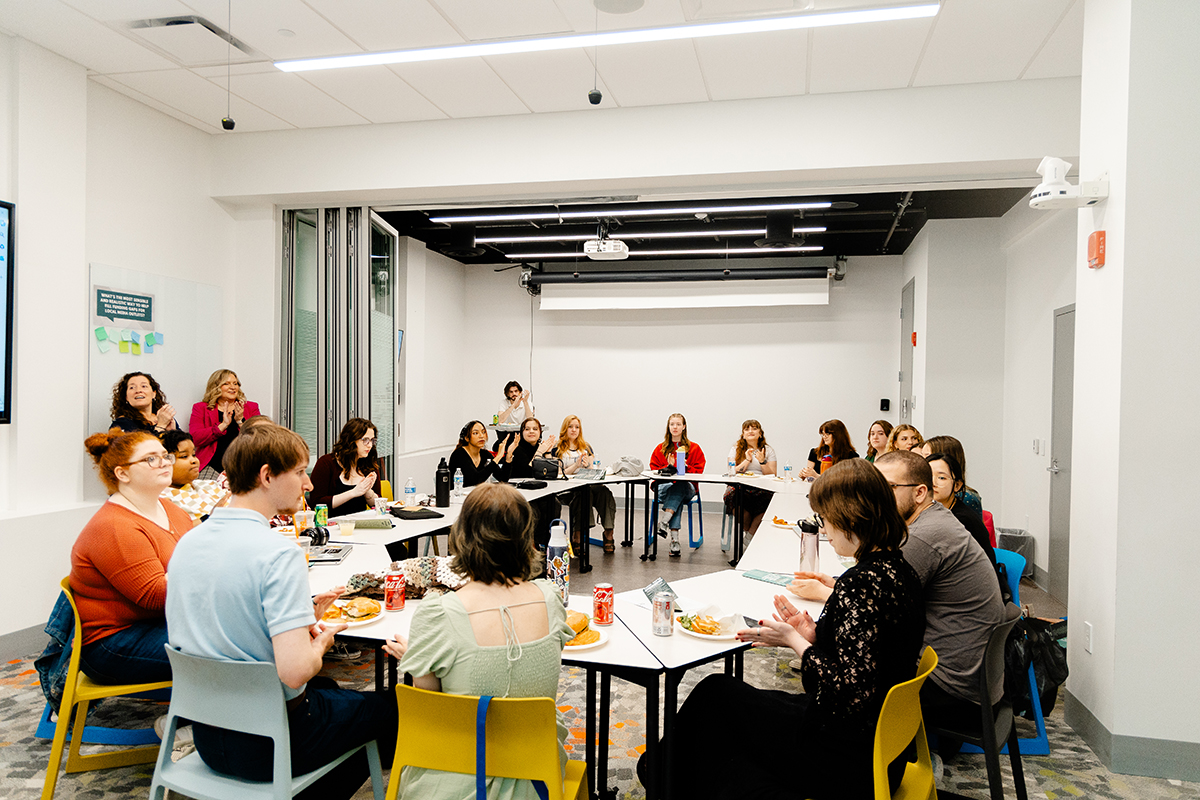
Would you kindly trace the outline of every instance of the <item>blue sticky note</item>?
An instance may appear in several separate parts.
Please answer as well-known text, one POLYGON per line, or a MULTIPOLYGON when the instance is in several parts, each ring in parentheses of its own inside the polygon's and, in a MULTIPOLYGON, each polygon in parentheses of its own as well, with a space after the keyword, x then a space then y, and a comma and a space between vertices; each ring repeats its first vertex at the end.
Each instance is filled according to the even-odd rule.
POLYGON ((141 347, 139 343, 133 342, 135 343, 131 343, 131 351, 133 355, 141 355, 141 347))
POLYGON ((121 340, 127 342, 131 341, 131 331, 128 329, 123 329, 120 336, 121 340))
POLYGON ((163 332, 158 332, 155 334, 156 338, 156 345, 163 345, 164 343, 163 332))
POLYGON ((99 327, 94 330, 96 341, 104 341, 108 338, 106 329, 103 327, 99 327))
POLYGON ((142 346, 145 353, 153 353, 153 349, 154 345, 150 337, 147 337, 146 341, 144 342, 142 346))
POLYGON ((106 339, 104 340, 98 340, 97 343, 100 353, 108 353, 111 349, 112 345, 111 342, 106 339))
POLYGON ((131 331, 130 337, 132 342, 139 344, 141 343, 141 337, 139 333, 135 331, 131 331))

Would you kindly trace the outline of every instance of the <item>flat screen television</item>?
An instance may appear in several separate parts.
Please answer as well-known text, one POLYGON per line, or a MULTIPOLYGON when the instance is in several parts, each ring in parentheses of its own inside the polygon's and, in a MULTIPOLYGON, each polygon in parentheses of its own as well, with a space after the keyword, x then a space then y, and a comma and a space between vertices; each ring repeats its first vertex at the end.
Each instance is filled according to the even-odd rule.
POLYGON ((12 203, 0 201, 0 292, 4 293, 0 299, 0 311, 3 315, 0 325, 0 355, 3 359, 2 386, 0 386, 0 424, 12 423, 12 383, 14 292, 14 217, 15 207, 12 203))

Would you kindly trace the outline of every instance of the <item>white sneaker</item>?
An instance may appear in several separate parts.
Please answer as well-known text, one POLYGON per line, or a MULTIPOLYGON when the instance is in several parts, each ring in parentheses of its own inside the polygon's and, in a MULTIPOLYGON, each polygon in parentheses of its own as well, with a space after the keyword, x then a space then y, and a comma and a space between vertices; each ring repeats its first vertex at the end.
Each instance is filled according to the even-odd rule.
POLYGON ((943 776, 944 764, 940 755, 935 751, 931 753, 932 772, 935 784, 939 788, 944 788, 943 783, 943 776))

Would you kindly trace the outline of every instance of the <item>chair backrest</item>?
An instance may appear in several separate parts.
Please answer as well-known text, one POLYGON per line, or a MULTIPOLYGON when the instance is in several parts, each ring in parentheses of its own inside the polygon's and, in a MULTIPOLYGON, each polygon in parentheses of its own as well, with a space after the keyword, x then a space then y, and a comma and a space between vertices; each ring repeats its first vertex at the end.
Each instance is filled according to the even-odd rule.
POLYGON ((995 553, 997 563, 1004 564, 1013 603, 1020 605, 1019 584, 1026 565, 1026 559, 1018 553, 1004 549, 996 548, 995 553))
POLYGON ((1000 708, 994 713, 990 699, 990 688, 996 675, 1000 677, 998 682, 1003 683, 1006 643, 1013 628, 1021 616, 1021 610, 1017 605, 1010 603, 1005 607, 1006 618, 994 628, 989 638, 980 674, 981 726, 986 750, 995 748, 997 742, 1004 742, 1012 723, 1011 701, 1002 699, 1000 708))
POLYGON ((887 770, 889 764, 917 737, 919 754, 923 749, 925 761, 929 759, 920 701, 920 692, 923 684, 938 662, 938 657, 931 647, 926 646, 922 655, 915 678, 892 687, 885 698, 877 724, 874 745, 875 798, 891 798, 887 770))
POLYGON ((380 496, 389 501, 394 501, 394 498, 390 481, 386 480, 381 480, 381 487, 380 496))
POLYGON ((983 522, 989 534, 990 542, 994 550, 997 544, 997 540, 994 523, 994 518, 991 512, 983 509, 982 514, 983 522))
POLYGON ((74 692, 74 679, 70 677, 78 673, 82 647, 83 635, 81 619, 78 608, 72 592, 69 575, 60 581, 61 588, 71 606, 73 614, 73 632, 67 684, 64 688, 64 696, 66 691, 74 692))
POLYGON ((168 643, 166 649, 173 673, 171 713, 191 721, 273 738, 281 737, 285 743, 289 742, 285 702, 281 683, 275 665, 269 662, 241 662, 188 655, 168 643))
MULTIPOLYGON (((401 685, 396 688, 401 727, 392 769, 393 781, 404 765, 474 775, 476 771, 476 718, 479 697, 447 694, 401 685)), ((553 800, 564 796, 554 702, 552 698, 494 698, 489 705, 486 726, 486 772, 487 776, 544 781, 553 800)))

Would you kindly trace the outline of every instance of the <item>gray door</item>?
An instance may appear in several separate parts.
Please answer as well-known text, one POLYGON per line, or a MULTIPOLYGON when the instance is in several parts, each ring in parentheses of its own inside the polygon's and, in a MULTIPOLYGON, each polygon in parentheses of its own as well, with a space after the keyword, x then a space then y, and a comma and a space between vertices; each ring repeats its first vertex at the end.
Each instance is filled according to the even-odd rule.
POLYGON ((1048 469, 1050 473, 1049 548, 1048 556, 1049 584, 1048 590, 1051 596, 1063 604, 1067 605, 1070 525, 1073 378, 1075 310, 1073 305, 1054 311, 1054 350, 1052 402, 1051 463, 1048 469))
POLYGON ((913 400, 912 396, 913 386, 912 374, 913 366, 913 348, 915 282, 911 279, 902 290, 900 315, 901 319, 900 368, 899 380, 900 382, 898 423, 912 424, 913 414, 913 400))

